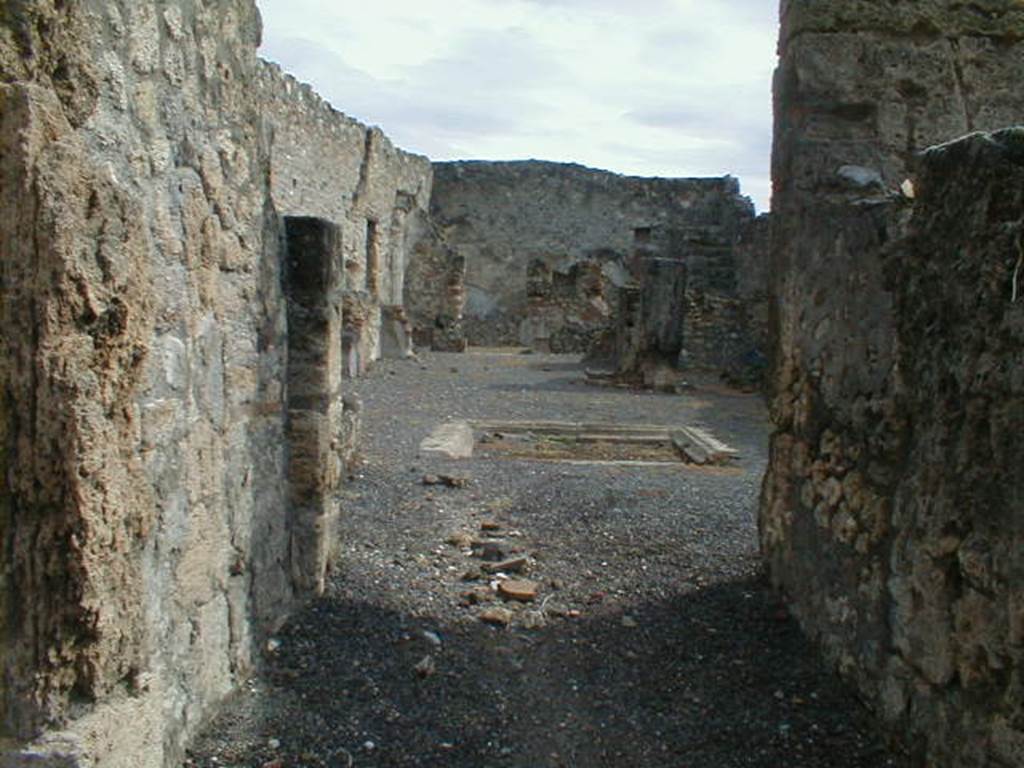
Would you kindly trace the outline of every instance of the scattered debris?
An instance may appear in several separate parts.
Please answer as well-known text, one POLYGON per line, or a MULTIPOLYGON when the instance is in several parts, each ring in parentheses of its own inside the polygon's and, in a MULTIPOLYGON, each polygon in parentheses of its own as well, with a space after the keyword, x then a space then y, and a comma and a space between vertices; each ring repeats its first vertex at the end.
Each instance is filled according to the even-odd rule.
POLYGON ((736 458, 738 454, 736 450, 716 439, 705 430, 694 427, 683 427, 671 433, 672 442, 683 459, 688 463, 700 465, 723 465, 736 458))
POLYGON ((468 486, 470 482, 470 478, 460 475, 449 475, 445 474, 439 475, 425 474, 420 482, 426 486, 443 486, 460 489, 468 486))
POLYGON ((431 655, 428 655, 423 657, 419 663, 417 663, 414 669, 417 675, 422 678, 430 677, 436 673, 436 663, 431 655))
POLYGON ((468 549, 472 547, 474 540, 473 536, 465 532, 457 532, 450 535, 447 539, 447 543, 459 549, 468 549))
POLYGON ((534 630, 544 628, 547 624, 546 615, 541 611, 528 611, 523 614, 522 621, 522 625, 525 629, 534 630))
POLYGON ((521 602, 531 602, 535 600, 538 592, 539 586, 536 582, 524 580, 513 580, 509 579, 500 582, 498 586, 498 592, 504 598, 521 602))
POLYGON ((493 591, 484 587, 473 590, 469 590, 462 593, 460 599, 460 603, 463 607, 467 607, 480 604, 492 602, 496 599, 493 591))
POLYGON ((513 614, 509 609, 496 607, 490 608, 482 612, 479 617, 482 622, 497 626, 507 626, 512 622, 513 614))
POLYGON ((458 603, 466 609, 471 605, 479 605, 483 603, 495 602, 495 593, 487 587, 480 587, 474 590, 468 590, 462 593, 458 603))
POLYGON ((437 633, 425 630, 421 634, 424 639, 431 645, 436 648, 442 647, 442 639, 437 633))
POLYGON ((486 541, 480 542, 478 541, 473 543, 473 548, 474 556, 478 557, 487 562, 501 562, 507 558, 507 554, 504 542, 496 541, 486 541))
MULTIPOLYGON (((827 764, 849 768, 884 765, 876 753, 849 749, 857 716, 833 695, 811 700, 810 689, 830 690, 787 614, 759 578, 749 506, 757 491, 753 472, 726 482, 710 479, 718 468, 686 470, 664 428, 661 435, 675 470, 540 464, 454 465, 412 459, 414 445, 392 437, 459 414, 460 403, 445 401, 443 411, 398 414, 415 389, 412 384, 389 401, 374 400, 369 422, 388 450, 404 447, 393 461, 378 456, 365 484, 349 499, 340 538, 345 565, 331 580, 334 599, 318 602, 272 635, 281 648, 264 659, 270 678, 208 731, 217 762, 204 755, 193 768, 240 766, 286 768, 361 768, 399 762, 412 768, 441 764, 455 768, 484 765, 689 765, 706 768, 730 762, 721 726, 757 740, 769 752, 752 760, 760 764, 827 764), (425 474, 471 475, 466 491, 419 484, 425 474), (536 598, 521 602, 506 595, 518 579, 537 582, 536 598), (775 737, 782 721, 792 722, 805 751, 775 737), (595 701, 603 725, 571 717, 595 701), (751 696, 770 703, 761 717, 746 716, 751 696), (828 760, 838 751, 860 754, 851 762, 828 760), (374 420, 384 407, 394 435, 374 420), (284 742, 279 752, 266 749, 270 735, 284 742), (715 746, 713 750, 688 740, 691 733, 715 746), (722 589, 690 589, 722 581, 722 589), (836 738, 833 724, 851 730, 836 738), (789 703, 796 692, 810 703, 789 703)), ((690 424, 694 414, 663 398, 601 401, 607 395, 589 393, 577 412, 582 435, 614 439, 585 445, 613 445, 626 434, 609 432, 613 406, 639 425, 646 412, 676 426, 690 424), (596 430, 591 418, 609 419, 596 430)), ((715 434, 725 429, 738 398, 718 401, 711 393, 708 401, 727 410, 698 409, 715 434)), ((754 464, 761 461, 762 432, 724 431, 754 464)), ((497 404, 509 396, 507 390, 485 391, 497 404)), ((534 413, 523 404, 515 413, 534 413)))
POLYGON ((548 599, 546 599, 542 605, 542 610, 546 615, 556 617, 566 617, 570 615, 570 610, 568 607, 561 603, 554 602, 548 603, 548 599))
POLYGON ((529 559, 524 556, 520 556, 496 562, 485 562, 481 567, 483 572, 492 574, 503 573, 521 573, 525 571, 529 563, 529 559))

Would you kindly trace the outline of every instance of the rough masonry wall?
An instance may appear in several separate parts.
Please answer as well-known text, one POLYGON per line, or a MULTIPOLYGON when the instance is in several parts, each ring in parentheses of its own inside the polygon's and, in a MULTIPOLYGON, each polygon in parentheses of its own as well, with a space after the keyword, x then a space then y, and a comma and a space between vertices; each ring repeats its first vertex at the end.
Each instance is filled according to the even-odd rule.
POLYGON ((915 168, 915 152, 975 129, 1010 124, 1023 116, 1015 80, 1024 69, 1024 8, 1009 2, 956 3, 806 2, 784 2, 780 68, 776 77, 772 277, 774 433, 760 519, 763 548, 775 583, 788 592, 794 612, 831 658, 927 766, 1016 766, 1024 761, 1021 673, 1022 570, 1021 465, 1023 304, 1011 301, 1024 189, 1017 133, 994 142, 982 136, 929 152, 915 168))
POLYGON ((413 220, 413 225, 407 236, 407 242, 415 243, 406 271, 404 306, 409 314, 416 345, 444 352, 464 352, 467 346, 464 322, 466 299, 466 260, 446 242, 440 230, 428 214, 417 213, 413 220))
MULTIPOLYGON (((405 211, 425 208, 431 166, 392 148, 384 137, 331 111, 257 60, 260 22, 253 0, 80 0, 19 0, 0 5, 0 264, 3 334, 0 356, 0 471, 6 481, 0 496, 0 761, 5 765, 162 767, 180 764, 184 746, 208 713, 250 672, 259 639, 278 625, 301 597, 320 587, 330 547, 331 493, 340 471, 333 447, 354 421, 340 413, 341 296, 345 258, 365 272, 367 218, 377 220, 378 253, 400 262, 405 211), (316 175, 308 164, 292 175, 288 128, 303 120, 311 141, 336 136, 316 175), (306 214, 323 237, 289 237, 298 274, 286 274, 282 213, 306 214)), ((402 264, 383 262, 377 285, 382 301, 400 301, 402 264)))
MULTIPOLYGON (((592 336, 597 328, 612 328, 616 300, 614 293, 632 280, 631 264, 639 249, 687 262, 694 286, 706 290, 735 289, 733 252, 741 226, 752 218, 752 204, 740 196, 736 179, 647 179, 621 176, 576 165, 530 161, 501 163, 479 162, 436 163, 432 215, 448 241, 467 261, 467 331, 471 344, 515 343, 592 336), (533 313, 527 291, 530 267, 534 264, 551 275, 551 288, 534 294, 533 313), (593 280, 572 274, 574 266, 586 263, 597 266, 604 276, 603 297, 593 291, 593 280), (557 276, 563 282, 579 278, 574 302, 555 286, 557 276)), ((585 351, 561 343, 556 351, 585 351)))
POLYGON ((287 570, 288 526, 278 483, 284 465, 281 377, 284 323, 277 268, 277 222, 268 210, 266 138, 249 82, 255 77, 259 22, 253 3, 33 2, 5 4, 0 45, 5 213, 0 229, 3 240, 5 441, 4 546, 8 616, 3 639, 3 727, 6 737, 30 738, 46 728, 47 751, 90 756, 96 764, 160 766, 179 752, 203 712, 230 691, 249 667, 254 627, 274 623, 293 602, 293 586, 287 570))
POLYGON ((308 86, 281 71, 275 64, 264 63, 260 68, 258 84, 261 102, 272 132, 271 188, 274 205, 284 215, 315 216, 340 226, 350 316, 346 319, 351 364, 346 371, 355 376, 383 354, 381 307, 403 305, 405 276, 409 263, 416 258, 418 242, 430 233, 422 231, 431 195, 432 167, 428 159, 397 149, 379 129, 366 126, 335 110, 308 86))

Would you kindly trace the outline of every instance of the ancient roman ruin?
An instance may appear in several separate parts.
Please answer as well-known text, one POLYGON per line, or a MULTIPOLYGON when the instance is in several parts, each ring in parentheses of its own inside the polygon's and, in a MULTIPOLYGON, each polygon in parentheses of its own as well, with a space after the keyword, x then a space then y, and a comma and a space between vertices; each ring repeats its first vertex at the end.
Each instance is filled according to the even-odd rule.
POLYGON ((890 726, 906 735, 930 765, 1019 765, 1024 759, 1024 697, 1021 685, 1024 553, 1022 462, 1024 306, 1019 298, 1023 196, 1020 128, 986 134, 1022 121, 1018 76, 1024 66, 1024 9, 1017 3, 789 3, 782 4, 781 63, 776 76, 772 274, 774 357, 772 410, 776 428, 760 514, 762 545, 774 580, 787 591, 802 623, 890 726))
POLYGON ((259 665, 259 648, 301 603, 320 592, 336 560, 339 490, 358 437, 359 403, 346 396, 346 382, 382 358, 410 358, 417 346, 458 353, 471 344, 519 344, 545 351, 584 353, 621 378, 650 385, 664 367, 766 376, 775 430, 759 516, 762 548, 771 579, 829 660, 923 766, 1024 765, 1024 250, 1024 135, 1019 78, 1024 69, 1024 7, 1012 0, 888 2, 884 0, 782 0, 771 216, 756 218, 736 179, 634 179, 566 164, 438 162, 402 151, 256 55, 262 29, 254 0, 13 0, 0 6, 0 262, 4 326, 0 402, 4 486, 0 502, 0 764, 15 766, 175 766, 210 713, 259 665))
POLYGON ((736 179, 650 179, 626 177, 573 165, 536 162, 490 163, 436 163, 430 213, 448 243, 467 260, 465 326, 468 342, 478 345, 520 344, 541 351, 587 353, 622 374, 642 374, 643 368, 662 360, 672 367, 726 369, 739 366, 746 356, 763 354, 766 296, 763 289, 768 240, 765 222, 755 223, 752 203, 741 195, 736 179))

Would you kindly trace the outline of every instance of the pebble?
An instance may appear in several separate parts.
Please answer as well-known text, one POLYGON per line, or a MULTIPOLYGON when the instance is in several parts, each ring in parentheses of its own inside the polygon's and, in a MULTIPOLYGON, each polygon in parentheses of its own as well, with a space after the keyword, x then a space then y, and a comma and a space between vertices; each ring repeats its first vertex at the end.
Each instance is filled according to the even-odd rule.
POLYGON ((426 678, 435 674, 436 670, 436 663, 433 657, 427 654, 414 668, 417 675, 422 678, 426 678))
POLYGON ((450 535, 447 539, 447 543, 460 549, 470 548, 474 540, 472 536, 465 532, 458 532, 450 535))
POLYGON ((523 602, 531 602, 535 600, 538 592, 539 586, 536 582, 524 580, 513 580, 509 580, 501 581, 498 586, 498 591, 501 596, 508 599, 523 602))
POLYGON ((486 541, 484 542, 478 542, 474 549, 483 560, 489 562, 500 562, 506 559, 506 550, 501 542, 486 541))
POLYGON ((544 613, 537 611, 527 611, 522 618, 522 623, 523 627, 530 630, 534 630, 543 628, 548 624, 544 613))
POLYGON ((564 617, 569 615, 570 611, 568 607, 563 604, 555 602, 550 602, 544 608, 547 615, 558 617, 564 617))
POLYGON ((440 648, 442 645, 442 639, 437 633, 426 630, 422 632, 422 637, 431 645, 436 648, 440 648))
POLYGON ((497 626, 506 626, 510 624, 513 618, 513 614, 510 610, 503 608, 491 608, 482 612, 479 617, 482 622, 497 626))
POLYGON ((493 563, 486 563, 482 566, 482 570, 487 573, 520 573, 524 571, 528 564, 528 558, 524 557, 517 557, 493 563))

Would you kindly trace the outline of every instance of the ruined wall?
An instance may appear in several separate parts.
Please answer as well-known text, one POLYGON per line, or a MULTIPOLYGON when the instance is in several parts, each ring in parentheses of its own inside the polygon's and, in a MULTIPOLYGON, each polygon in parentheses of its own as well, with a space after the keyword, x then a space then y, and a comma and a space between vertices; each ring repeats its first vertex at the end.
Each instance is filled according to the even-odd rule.
POLYGON ((539 261, 553 276, 569 279, 576 264, 589 263, 599 268, 604 278, 601 293, 609 298, 631 280, 631 263, 639 250, 661 257, 686 260, 695 291, 736 290, 733 252, 742 225, 753 217, 752 204, 740 196, 736 179, 648 179, 629 177, 572 165, 532 161, 502 163, 464 162, 435 164, 435 180, 431 211, 446 238, 467 259, 467 332, 471 343, 487 344, 578 339, 575 350, 557 344, 564 351, 585 351, 585 341, 603 328, 613 327, 614 306, 603 309, 584 285, 572 301, 540 302, 531 302, 526 290, 530 265, 539 261))
MULTIPOLYGON (((715 362, 727 382, 739 388, 765 390, 767 383, 768 356, 773 345, 770 336, 770 274, 772 231, 772 215, 766 212, 742 227, 734 254, 736 283, 735 295, 712 297, 712 306, 718 309, 700 321, 690 320, 690 327, 708 329, 704 334, 696 333, 690 343, 697 348, 704 347, 703 359, 715 362)), ((702 307, 702 302, 697 298, 690 306, 702 307)))
MULTIPOLYGON (((378 132, 362 129, 287 85, 255 57, 261 26, 253 1, 127 0, 20 0, 0 6, 0 248, 3 332, 0 354, 0 470, 5 481, 0 498, 0 761, 5 765, 171 766, 180 764, 182 749, 208 712, 250 672, 259 640, 278 625, 301 598, 321 588, 331 546, 332 494, 341 473, 334 440, 352 427, 340 410, 342 239, 350 232, 350 262, 365 252, 366 217, 378 217, 382 254, 404 253, 400 211, 427 204, 430 164, 394 150, 378 132), (324 136, 339 137, 324 171, 352 181, 351 199, 336 207, 322 174, 285 175, 283 117, 316 121, 324 136), (288 269, 281 213, 314 214, 316 237, 291 236, 288 269), (360 135, 353 149, 341 139, 360 135)), ((401 296, 401 269, 382 274, 377 290, 390 302, 401 296)))
POLYGON ((294 588, 287 570, 289 530, 278 485, 285 459, 281 412, 284 320, 278 275, 276 218, 267 209, 266 135, 248 81, 255 77, 259 21, 252 3, 34 3, 5 4, 2 47, 3 194, 4 346, 5 524, 3 532, 9 613, 3 644, 5 736, 30 738, 45 726, 55 751, 90 755, 98 765, 162 765, 164 754, 177 755, 199 715, 232 689, 251 664, 253 627, 274 623, 292 603, 294 588))
POLYGON ((524 319, 520 326, 520 341, 541 352, 570 353, 589 349, 600 342, 610 325, 619 305, 619 288, 612 283, 605 271, 606 265, 596 260, 587 260, 575 263, 565 270, 551 268, 542 260, 537 259, 528 266, 526 287, 527 305, 524 319))
POLYGON ((416 344, 441 352, 464 352, 467 346, 464 324, 464 315, 466 303, 466 259, 447 243, 440 230, 430 216, 416 213, 406 241, 414 243, 406 273, 404 304, 408 314, 416 344))
POLYGON ((1024 760, 1020 677, 1022 600, 1021 442, 1023 305, 1012 297, 1024 188, 1017 133, 993 139, 978 136, 928 152, 916 167, 915 152, 975 129, 1013 123, 1023 113, 1011 82, 1024 67, 1024 10, 1016 3, 807 2, 784 2, 780 68, 776 77, 772 274, 774 433, 760 516, 762 544, 774 582, 784 589, 800 622, 921 760, 929 766, 1016 766, 1024 760))
POLYGON ((283 214, 318 217, 340 226, 348 301, 346 373, 354 376, 395 346, 382 343, 382 332, 392 339, 400 332, 399 307, 405 300, 405 275, 409 264, 416 256, 418 243, 425 235, 421 222, 427 214, 431 192, 432 168, 428 159, 397 149, 379 129, 366 126, 335 110, 308 86, 283 73, 277 65, 266 63, 260 68, 258 86, 264 113, 271 126, 271 189, 274 206, 283 214), (381 307, 396 307, 383 312, 381 307))

